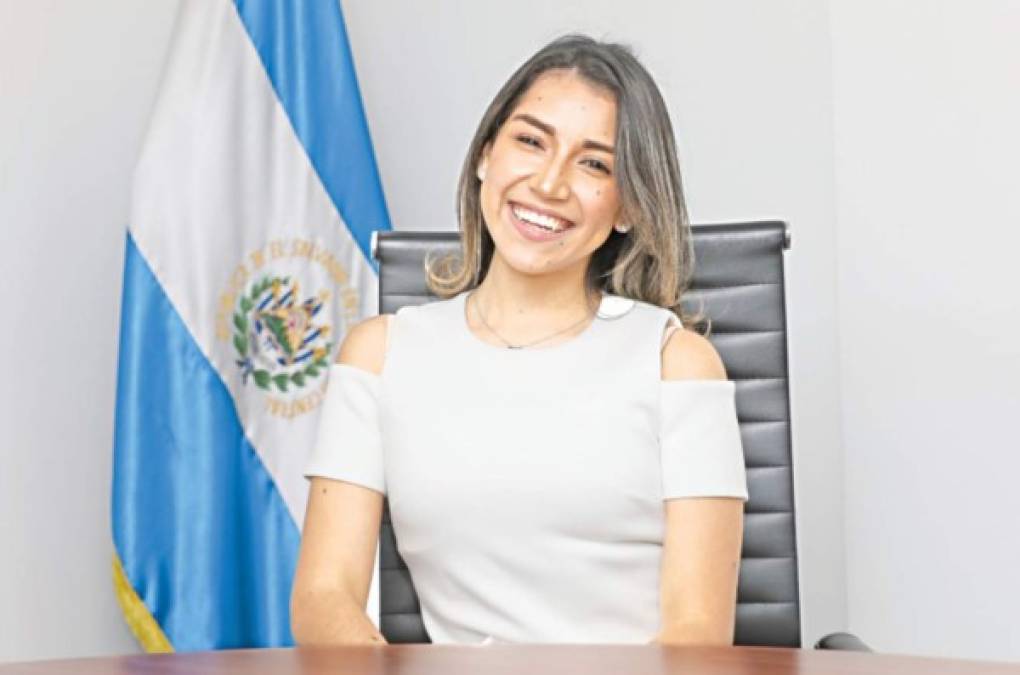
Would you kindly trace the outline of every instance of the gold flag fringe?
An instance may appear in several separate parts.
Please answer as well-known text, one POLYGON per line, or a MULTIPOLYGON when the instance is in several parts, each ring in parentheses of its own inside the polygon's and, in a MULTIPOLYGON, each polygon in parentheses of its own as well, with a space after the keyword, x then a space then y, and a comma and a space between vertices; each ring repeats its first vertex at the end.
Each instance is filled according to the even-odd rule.
POLYGON ((139 643, 147 653, 172 653, 174 649, 161 628, 139 597, 127 578, 116 550, 112 557, 112 563, 113 583, 117 601, 122 611, 125 621, 139 643))

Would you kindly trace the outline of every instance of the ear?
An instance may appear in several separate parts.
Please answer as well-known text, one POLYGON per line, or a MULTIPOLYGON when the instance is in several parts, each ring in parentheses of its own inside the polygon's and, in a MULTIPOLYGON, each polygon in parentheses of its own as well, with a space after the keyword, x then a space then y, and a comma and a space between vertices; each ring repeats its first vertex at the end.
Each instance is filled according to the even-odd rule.
POLYGON ((491 148, 491 142, 486 144, 482 151, 476 170, 476 174, 479 181, 484 181, 485 179, 491 148))

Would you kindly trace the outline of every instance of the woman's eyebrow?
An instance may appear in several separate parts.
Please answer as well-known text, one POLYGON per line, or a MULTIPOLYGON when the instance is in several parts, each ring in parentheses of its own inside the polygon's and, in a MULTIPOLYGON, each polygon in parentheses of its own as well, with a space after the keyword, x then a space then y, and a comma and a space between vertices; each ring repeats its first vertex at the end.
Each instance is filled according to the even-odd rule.
MULTIPOLYGON (((520 120, 532 125, 549 135, 555 136, 556 131, 554 127, 546 123, 527 113, 520 113, 511 118, 511 120, 520 120)), ((605 152, 614 155, 615 151, 613 147, 587 138, 582 144, 582 148, 597 150, 605 152)))

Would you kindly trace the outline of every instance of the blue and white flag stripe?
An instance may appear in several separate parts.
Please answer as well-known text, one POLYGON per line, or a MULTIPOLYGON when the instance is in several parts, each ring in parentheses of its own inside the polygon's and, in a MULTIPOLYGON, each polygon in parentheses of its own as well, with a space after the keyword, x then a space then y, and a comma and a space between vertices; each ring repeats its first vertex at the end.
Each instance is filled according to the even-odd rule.
POLYGON ((262 60, 274 88, 325 187, 365 256, 374 265, 369 251, 372 230, 390 229, 365 117, 351 53, 338 0, 323 2, 307 1, 295 3, 291 1, 237 0, 239 14, 262 60), (300 36, 300 44, 294 49, 295 36, 300 36), (352 165, 365 169, 351 172, 352 165))
MULTIPOLYGON (((125 267, 114 462, 113 539, 127 580, 175 650, 290 644, 288 602, 307 490, 301 471, 313 442, 328 369, 315 366, 331 358, 347 326, 375 310, 377 278, 368 250, 371 230, 390 229, 338 1, 184 0, 164 80, 136 172, 125 267)), ((370 615, 375 616, 376 581, 370 594, 370 615)))
POLYGON ((299 536, 297 527, 240 424, 230 392, 205 358, 129 235, 126 253, 115 439, 114 510, 114 541, 126 575, 176 651, 290 643, 288 620, 289 583, 293 575, 299 536))

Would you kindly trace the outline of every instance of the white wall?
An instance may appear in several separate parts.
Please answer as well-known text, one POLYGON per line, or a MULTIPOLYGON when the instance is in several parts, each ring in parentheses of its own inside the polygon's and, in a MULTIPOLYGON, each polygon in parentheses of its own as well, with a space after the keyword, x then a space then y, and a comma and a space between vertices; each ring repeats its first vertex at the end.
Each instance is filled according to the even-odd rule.
MULTIPOLYGON (((795 244, 789 263, 794 420, 806 639, 845 626, 841 453, 838 415, 831 131, 827 26, 825 8, 794 0, 763 4, 750 0, 723 5, 707 0, 670 5, 646 0, 625 6, 616 2, 412 2, 343 2, 385 188, 395 224, 400 229, 452 229, 453 188, 463 153, 483 107, 512 69, 545 41, 570 29, 632 42, 663 87, 677 127, 692 213, 697 221, 776 217, 791 221, 795 244)), ((134 651, 110 591, 109 482, 119 299, 130 173, 148 119, 177 1, 0 2, 0 59, 4 96, 0 117, 4 199, 0 205, 3 283, 21 327, 4 332, 4 354, 19 354, 7 362, 3 406, 8 442, 0 449, 2 540, 16 542, 17 556, 0 557, 0 661, 134 651)))
MULTIPOLYGON (((788 266, 794 421, 806 642, 846 624, 883 651, 1020 659, 1015 609, 1020 561, 1015 527, 1018 442, 1007 425, 1019 410, 1017 340, 1020 306, 1006 272, 1020 241, 1016 157, 1020 156, 1016 3, 849 0, 731 0, 518 2, 343 2, 391 213, 400 229, 452 228, 453 187, 464 149, 482 108, 511 69, 545 41, 570 28, 633 42, 663 87, 677 127, 692 213, 698 222, 779 216, 790 221, 795 239, 788 266), (842 441, 846 440, 846 529, 844 538, 842 441)), ((0 408, 6 437, 0 451, 0 541, 14 542, 0 558, 0 661, 133 651, 109 589, 109 480, 120 283, 130 174, 153 99, 178 0, 0 1, 0 276, 6 304, 0 408)))
POLYGON ((1015 275, 1020 239, 1020 4, 1013 0, 947 1, 832 0, 841 357, 843 420, 846 449, 847 566, 850 627, 876 647, 888 651, 1020 660, 1020 540, 1018 536, 1020 443, 1015 424, 1020 413, 1020 288, 1015 275))
POLYGON ((135 651, 136 647, 120 616, 112 593, 109 489, 121 279, 129 198, 129 179, 155 92, 178 0, 105 0, 95 3, 0 0, 0 285, 4 297, 0 400, 4 443, 0 447, 0 609, 0 661, 79 656, 135 651))

